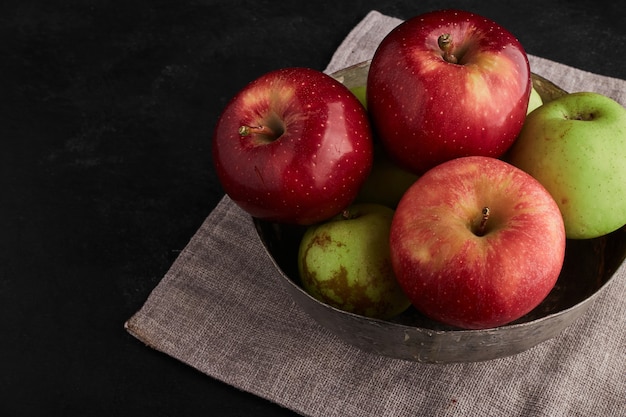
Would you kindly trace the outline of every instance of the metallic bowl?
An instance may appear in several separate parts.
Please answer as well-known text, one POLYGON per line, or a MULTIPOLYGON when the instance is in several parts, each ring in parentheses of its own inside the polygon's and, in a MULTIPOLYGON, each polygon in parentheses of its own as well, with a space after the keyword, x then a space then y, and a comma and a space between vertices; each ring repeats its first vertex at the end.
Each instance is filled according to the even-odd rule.
MULTIPOLYGON (((339 310, 317 300, 304 291, 299 283, 297 260, 298 249, 305 227, 273 223, 253 219, 261 242, 278 270, 286 289, 295 302, 321 325, 344 341, 367 352, 405 360, 428 363, 475 362, 510 356, 522 352, 557 335, 586 312, 600 292, 606 287, 614 274, 626 258, 626 226, 608 235, 596 239, 567 241, 564 265, 555 287, 542 303, 525 316, 507 325, 484 330, 461 330, 443 325, 427 318, 412 307, 400 315, 388 321, 369 318, 339 310)), ((350 88, 365 85, 370 62, 365 62, 336 72, 331 75, 350 88)), ((567 93, 551 82, 532 73, 533 85, 544 101, 548 101, 567 93)))

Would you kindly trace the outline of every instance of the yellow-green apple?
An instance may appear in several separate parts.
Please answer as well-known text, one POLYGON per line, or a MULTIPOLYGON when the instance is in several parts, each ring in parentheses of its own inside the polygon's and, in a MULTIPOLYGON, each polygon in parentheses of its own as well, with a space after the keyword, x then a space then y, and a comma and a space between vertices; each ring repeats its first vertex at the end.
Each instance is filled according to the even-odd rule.
POLYGON ((367 108, 366 93, 366 86, 364 85, 360 85, 362 86, 358 86, 351 88, 350 89, 350 90, 359 100, 364 107, 367 108))
POLYGON ((563 96, 542 106, 529 114, 518 139, 507 155, 508 161, 538 179, 555 199, 562 213, 568 238, 579 239, 599 237, 626 225, 626 108, 609 97, 594 92, 579 92, 563 96))
POLYGON ((430 318, 449 325, 469 329, 491 328, 506 324, 523 316, 540 304, 554 286, 563 266, 566 240, 562 218, 557 205, 545 188, 529 174, 499 159, 481 156, 470 156, 447 161, 426 172, 405 194, 396 209, 390 233, 390 250, 393 268, 400 284, 416 308, 430 318))
MULTIPOLYGON (((368 177, 355 198, 354 203, 372 203, 381 204, 394 209, 407 188, 417 179, 417 175, 401 167, 390 158, 385 150, 374 137, 374 157, 372 169, 368 177)), ((349 89, 365 107, 366 105, 366 85, 360 85, 349 89)))
POLYGON ((374 148, 374 160, 371 172, 359 191, 354 201, 356 203, 372 203, 381 204, 389 207, 395 209, 403 194, 414 183, 418 176, 400 166, 390 159, 380 144, 375 143, 374 148))
POLYGON ((543 101, 541 97, 535 88, 533 87, 531 91, 531 92, 528 105, 527 114, 528 114, 543 104, 543 101))
POLYGON ((266 73, 250 83, 234 96, 224 109, 215 128, 212 145, 212 153, 217 175, 224 189, 232 200, 254 217, 269 221, 306 225, 325 220, 339 213, 351 203, 370 172, 373 159, 373 147, 372 132, 366 110, 348 88, 333 78, 317 70, 306 68, 283 68, 266 73))
POLYGON ((388 319, 402 312, 410 306, 410 302, 398 284, 391 266, 389 244, 389 233, 394 211, 388 207, 376 204, 354 204, 343 213, 328 221, 308 227, 300 244, 298 258, 298 265, 303 288, 315 298, 338 309, 374 318, 388 319))
POLYGON ((515 140, 524 122, 531 92, 531 77, 527 55, 519 41, 507 30, 496 23, 482 16, 461 10, 442 10, 426 13, 409 19, 392 30, 379 45, 373 57, 367 79, 367 104, 374 128, 391 157, 404 167, 419 174, 447 160, 462 156, 477 155, 500 157, 515 140))

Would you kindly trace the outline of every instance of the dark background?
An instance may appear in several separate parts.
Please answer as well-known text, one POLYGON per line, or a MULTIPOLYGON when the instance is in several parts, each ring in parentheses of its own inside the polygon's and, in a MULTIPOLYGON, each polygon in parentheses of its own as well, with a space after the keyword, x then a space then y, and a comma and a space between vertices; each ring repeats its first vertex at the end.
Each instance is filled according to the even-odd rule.
POLYGON ((225 102, 248 82, 270 69, 301 65, 323 70, 345 35, 372 9, 404 19, 434 8, 455 7, 475 11, 499 22, 519 37, 527 52, 597 73, 626 79, 626 9, 623 2, 605 1, 326 1, 100 1, 39 1, 3 2, 0 11, 0 246, 0 414, 6 416, 54 415, 73 416, 117 415, 202 416, 292 415, 290 411, 210 378, 172 358, 148 348, 125 332, 123 322, 136 312, 223 194, 211 166, 211 131, 225 102))

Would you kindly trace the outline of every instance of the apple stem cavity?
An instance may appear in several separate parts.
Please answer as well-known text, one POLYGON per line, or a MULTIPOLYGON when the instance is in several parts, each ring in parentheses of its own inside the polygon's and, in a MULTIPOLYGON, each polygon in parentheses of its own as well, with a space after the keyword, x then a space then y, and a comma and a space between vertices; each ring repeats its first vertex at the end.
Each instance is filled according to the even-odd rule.
POLYGON ((264 125, 251 127, 251 126, 243 125, 239 127, 238 131, 241 136, 248 136, 252 134, 257 134, 264 135, 272 137, 275 137, 275 133, 270 127, 264 125))
POLYGON ((475 234, 478 236, 484 236, 485 234, 488 218, 489 220, 490 212, 490 208, 485 206, 482 210, 482 216, 479 224, 477 229, 475 230, 475 234))
POLYGON ((445 33, 438 37, 438 45, 443 53, 443 59, 450 63, 457 64, 458 60, 455 55, 451 53, 452 43, 452 38, 449 33, 445 33))
POLYGON ((271 143, 280 138, 285 133, 286 129, 285 125, 276 115, 272 115, 265 120, 265 122, 256 126, 242 125, 239 127, 238 132, 241 137, 245 137, 252 136, 252 141, 258 145, 271 143))

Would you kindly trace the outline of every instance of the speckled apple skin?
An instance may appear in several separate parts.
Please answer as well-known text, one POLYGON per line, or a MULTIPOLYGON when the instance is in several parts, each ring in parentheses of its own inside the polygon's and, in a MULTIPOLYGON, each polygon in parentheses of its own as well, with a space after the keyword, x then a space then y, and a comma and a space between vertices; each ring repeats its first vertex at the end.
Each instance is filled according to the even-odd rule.
POLYGON ((325 220, 337 214, 352 202, 371 170, 373 159, 373 147, 372 132, 366 110, 348 88, 322 72, 306 68, 283 68, 263 75, 246 86, 227 104, 215 128, 212 145, 213 159, 218 177, 228 196, 252 216, 269 221, 307 225, 325 220), (240 135, 240 126, 255 126, 268 125, 281 134, 276 139, 258 134, 240 135))
POLYGON ((531 311, 545 298, 555 285, 564 262, 566 240, 563 222, 557 205, 545 188, 536 180, 518 168, 495 158, 475 156, 460 158, 446 162, 430 170, 416 181, 402 198, 396 210, 390 233, 390 247, 392 263, 398 281, 416 308, 429 317, 442 323, 466 329, 487 329, 510 323, 531 311), (490 207, 490 215, 483 233, 477 234, 477 225, 481 222, 483 207, 490 207))
POLYGON ((507 30, 491 20, 466 11, 456 10, 439 10, 414 17, 399 25, 384 38, 373 56, 367 80, 367 105, 372 118, 374 128, 391 157, 399 164, 415 173, 420 174, 441 163, 457 157, 476 155, 499 157, 510 147, 521 129, 526 115, 531 91, 531 75, 527 56, 519 40, 507 30), (447 62, 438 44, 438 37, 450 33, 453 43, 450 51, 459 59, 457 63, 447 62))

